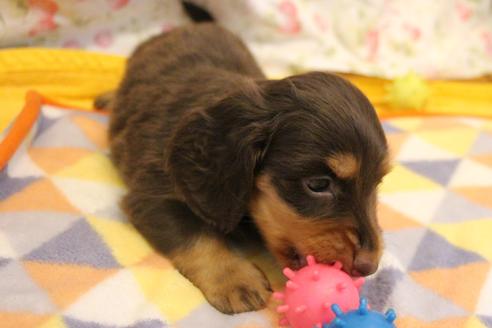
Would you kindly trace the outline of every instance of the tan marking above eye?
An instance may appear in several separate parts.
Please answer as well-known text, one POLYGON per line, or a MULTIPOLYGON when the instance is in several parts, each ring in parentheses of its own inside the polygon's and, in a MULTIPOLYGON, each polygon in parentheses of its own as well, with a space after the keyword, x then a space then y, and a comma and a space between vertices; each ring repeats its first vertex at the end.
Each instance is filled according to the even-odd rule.
POLYGON ((359 173, 360 164, 353 154, 347 153, 338 153, 328 157, 326 161, 329 167, 339 178, 346 179, 355 177, 359 173))

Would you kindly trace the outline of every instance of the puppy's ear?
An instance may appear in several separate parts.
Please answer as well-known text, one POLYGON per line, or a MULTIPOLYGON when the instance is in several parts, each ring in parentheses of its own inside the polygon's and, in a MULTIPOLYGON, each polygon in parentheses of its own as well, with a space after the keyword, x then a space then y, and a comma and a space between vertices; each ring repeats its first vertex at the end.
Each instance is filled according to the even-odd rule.
POLYGON ((170 142, 167 153, 167 169, 178 190, 184 197, 193 212, 207 222, 226 232, 232 231, 245 214, 254 183, 255 172, 265 152, 272 134, 272 114, 264 109, 262 95, 258 85, 252 83, 240 91, 205 109, 192 112, 177 129, 170 142))

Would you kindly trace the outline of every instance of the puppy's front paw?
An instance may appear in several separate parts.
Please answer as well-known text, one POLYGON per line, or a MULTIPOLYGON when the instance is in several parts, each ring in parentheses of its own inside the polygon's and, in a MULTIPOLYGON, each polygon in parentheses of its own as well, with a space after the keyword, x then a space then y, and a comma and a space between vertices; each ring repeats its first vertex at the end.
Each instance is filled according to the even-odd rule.
POLYGON ((210 285, 206 286, 202 286, 202 290, 209 303, 222 312, 229 314, 259 310, 265 307, 272 291, 269 282, 263 273, 256 267, 246 260, 241 260, 234 263, 229 263, 224 266, 219 274, 218 272, 214 279, 210 279, 210 285))

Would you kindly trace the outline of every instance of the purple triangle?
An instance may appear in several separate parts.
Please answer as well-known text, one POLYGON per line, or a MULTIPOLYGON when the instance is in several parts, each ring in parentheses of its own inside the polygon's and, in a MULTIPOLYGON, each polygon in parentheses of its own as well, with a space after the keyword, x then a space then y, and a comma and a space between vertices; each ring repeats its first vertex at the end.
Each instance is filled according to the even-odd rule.
POLYGON ((479 317, 483 324, 484 323, 486 325, 486 327, 491 328, 492 328, 492 316, 479 315, 478 317, 479 317))
POLYGON ((442 185, 447 185, 455 170, 460 160, 438 160, 434 161, 409 161, 401 162, 404 166, 419 174, 424 176, 442 185))
POLYGON ((470 201, 455 193, 448 191, 446 195, 433 217, 432 222, 456 222, 473 219, 489 218, 492 217, 492 210, 483 207, 470 201))
POLYGON ((73 224, 72 227, 61 233, 43 244, 24 257, 25 260, 71 264, 90 265, 99 268, 110 268, 119 267, 119 264, 116 262, 106 244, 83 218, 73 224))
POLYGON ((5 258, 0 258, 0 267, 1 267, 5 265, 10 262, 11 259, 5 258))
POLYGON ((83 321, 72 318, 65 316, 63 318, 66 325, 70 328, 117 328, 116 324, 111 326, 105 325, 103 325, 95 322, 89 321, 83 321))
POLYGON ((73 318, 68 316, 63 316, 64 321, 69 328, 165 328, 169 326, 160 320, 156 319, 148 320, 142 320, 135 323, 131 325, 126 326, 110 325, 101 324, 96 322, 90 321, 84 321, 73 318))
POLYGON ((39 177, 13 178, 7 175, 7 170, 5 167, 0 173, 0 200, 3 200, 20 191, 33 182, 39 179, 39 177))
POLYGON ((377 272, 374 277, 367 280, 363 287, 361 292, 361 296, 366 296, 372 309, 378 311, 383 311, 386 307, 389 298, 397 282, 402 278, 404 274, 400 271, 396 269, 388 267, 389 268, 384 268, 377 272))
POLYGON ((79 116, 83 116, 90 119, 100 123, 104 125, 107 125, 108 123, 108 115, 101 114, 97 112, 79 112, 75 115, 79 116))
POLYGON ((43 114, 45 113, 41 112, 41 114, 38 119, 38 124, 36 133, 32 140, 34 140, 41 134, 48 129, 55 123, 57 122, 58 118, 50 118, 43 114))
POLYGON ((408 268, 411 271, 417 271, 435 268, 451 268, 475 262, 485 261, 482 257, 475 253, 461 249, 451 244, 441 236, 431 231, 427 231, 418 248, 413 259, 408 268))
POLYGON ((153 320, 148 319, 150 320, 144 320, 136 322, 136 323, 129 326, 127 327, 130 328, 164 328, 169 327, 168 325, 160 320, 156 319, 151 319, 153 320))
POLYGON ((391 124, 387 122, 382 122, 382 126, 385 133, 388 134, 400 133, 403 132, 401 129, 397 128, 391 124))

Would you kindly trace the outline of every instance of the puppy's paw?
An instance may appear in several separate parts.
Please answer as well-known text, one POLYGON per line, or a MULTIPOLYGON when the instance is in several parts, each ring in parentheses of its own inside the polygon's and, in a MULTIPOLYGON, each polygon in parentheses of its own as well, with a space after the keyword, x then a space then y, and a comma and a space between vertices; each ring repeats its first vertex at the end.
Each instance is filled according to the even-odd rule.
POLYGON ((242 260, 235 263, 226 265, 220 273, 212 281, 216 281, 207 286, 202 286, 202 290, 208 302, 220 311, 224 313, 229 314, 259 310, 265 307, 272 291, 269 282, 263 272, 246 260, 242 260))

